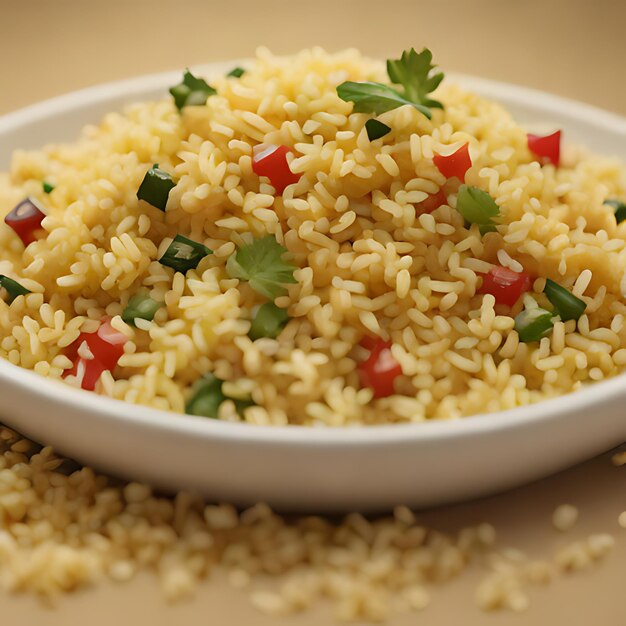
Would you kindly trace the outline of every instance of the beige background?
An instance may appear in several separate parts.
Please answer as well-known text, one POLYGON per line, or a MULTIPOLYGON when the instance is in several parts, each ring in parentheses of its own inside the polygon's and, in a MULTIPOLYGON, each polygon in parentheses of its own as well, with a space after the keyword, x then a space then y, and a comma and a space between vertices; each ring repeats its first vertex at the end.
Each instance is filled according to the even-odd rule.
MULTIPOLYGON (((471 0, 376 0, 233 0, 224 3, 205 0, 0 0, 0 114, 60 93, 109 80, 215 60, 250 56, 258 44, 283 54, 305 46, 320 45, 332 50, 354 45, 372 56, 397 55, 403 47, 429 45, 436 60, 445 70, 471 73, 548 90, 626 114, 626 81, 624 77, 626 4, 623 0, 471 0)), ((439 626, 589 626, 623 626, 626 622, 624 583, 626 576, 626 531, 618 529, 616 515, 626 508, 626 469, 612 468, 606 456, 555 477, 488 500, 427 512, 423 521, 451 531, 465 524, 487 520, 497 525, 501 544, 520 548, 535 556, 548 556, 562 544, 592 532, 615 532, 618 542, 614 554, 593 570, 561 579, 547 589, 532 590, 530 610, 525 614, 482 615, 472 602, 478 574, 471 573, 433 593, 433 605, 419 616, 395 620, 393 624, 423 624, 439 626), (550 527, 552 509, 566 500, 581 507, 580 525, 563 537, 550 527)), ((147 575, 125 587, 104 586, 63 599, 55 610, 41 608, 31 597, 0 597, 0 620, 3 626, 143 624, 201 624, 261 626, 279 623, 289 626, 319 626, 332 622, 328 606, 315 613, 276 622, 254 613, 243 593, 230 590, 218 577, 202 587, 194 601, 169 608, 162 602, 155 582, 147 575)))

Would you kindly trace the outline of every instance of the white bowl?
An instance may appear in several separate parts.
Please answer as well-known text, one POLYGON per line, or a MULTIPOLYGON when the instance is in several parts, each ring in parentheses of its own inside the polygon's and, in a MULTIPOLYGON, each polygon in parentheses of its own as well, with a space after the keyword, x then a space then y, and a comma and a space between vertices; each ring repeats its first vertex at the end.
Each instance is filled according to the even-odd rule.
MULTIPOLYGON (((387 509, 395 505, 427 506, 480 496, 527 482, 567 467, 626 440, 626 378, 622 375, 566 396, 499 413, 418 424, 345 428, 265 427, 231 423, 159 411, 106 398, 40 377, 0 359, 0 412, 7 425, 82 462, 129 479, 145 481, 164 490, 184 489, 240 505, 264 501, 282 510, 337 511, 387 509)), ((0 170, 6 170, 13 149, 35 148, 47 142, 72 140, 84 124, 97 122, 103 115, 132 101, 160 98, 181 78, 179 72, 154 75, 95 87, 44 102, 0 118, 0 170)), ((597 152, 617 155, 626 161, 626 120, 592 107, 528 89, 480 79, 459 76, 447 78, 507 106, 522 124, 564 129, 566 141, 584 143, 597 152)), ((219 63, 196 69, 204 75, 227 71, 234 63, 219 63)))

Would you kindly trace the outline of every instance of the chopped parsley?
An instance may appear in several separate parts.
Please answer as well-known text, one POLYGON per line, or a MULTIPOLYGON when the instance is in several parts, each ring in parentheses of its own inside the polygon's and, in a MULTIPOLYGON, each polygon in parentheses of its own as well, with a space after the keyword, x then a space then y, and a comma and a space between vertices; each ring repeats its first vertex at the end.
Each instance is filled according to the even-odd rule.
POLYGON ((285 284, 292 284, 296 282, 293 276, 296 266, 281 259, 288 250, 277 242, 273 235, 269 235, 239 248, 237 252, 229 257, 226 266, 227 273, 232 278, 236 278, 247 281, 254 290, 271 300, 286 293, 285 284))
POLYGON ((402 86, 400 91, 391 86, 375 82, 359 82, 347 81, 337 86, 337 94, 342 100, 354 103, 353 111, 358 112, 379 114, 407 104, 412 106, 431 119, 431 108, 443 108, 441 103, 428 97, 429 93, 435 90, 445 76, 440 72, 433 73, 432 54, 426 47, 418 54, 413 48, 403 52, 401 58, 396 60, 391 59, 387 60, 387 72, 392 83, 402 86))
POLYGON ((43 182, 42 180, 42 188, 44 192, 44 193, 49 194, 55 189, 55 185, 52 184, 44 180, 43 182))
POLYGON ((214 95, 218 92, 203 79, 195 77, 187 68, 184 73, 182 82, 169 89, 169 93, 173 96, 175 104, 179 111, 188 106, 204 105, 210 95, 214 95))

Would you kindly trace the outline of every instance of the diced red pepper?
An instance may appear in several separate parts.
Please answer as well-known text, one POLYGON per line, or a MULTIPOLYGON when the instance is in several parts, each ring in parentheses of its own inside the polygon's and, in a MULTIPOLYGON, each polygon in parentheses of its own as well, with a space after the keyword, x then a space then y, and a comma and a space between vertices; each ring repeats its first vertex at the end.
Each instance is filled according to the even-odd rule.
POLYGON ((64 373, 64 377, 73 376, 77 377, 81 384, 81 388, 90 391, 94 391, 97 382, 100 378, 101 375, 106 369, 101 362, 95 359, 84 359, 80 357, 76 359, 72 368, 64 373))
POLYGON ((286 146, 282 145, 281 146, 262 144, 254 147, 254 155, 252 161, 252 169, 257 175, 268 177, 277 194, 282 194, 285 188, 289 185, 297 182, 300 178, 300 174, 295 174, 291 171, 286 157, 290 150, 286 146))
POLYGON ((74 363, 73 368, 65 373, 64 376, 77 376, 81 382, 81 388, 93 391, 96 383, 103 371, 107 370, 112 371, 116 366, 120 358, 124 353, 124 346, 128 338, 122 333, 114 329, 110 323, 110 319, 105 318, 96 332, 92 333, 81 333, 78 338, 67 349, 66 354, 74 363), (93 359, 82 358, 77 352, 84 341, 93 355, 93 359))
POLYGON ((469 144, 465 143, 453 153, 447 156, 435 154, 432 161, 442 174, 448 178, 456 177, 464 182, 466 173, 472 165, 471 158, 469 154, 469 144))
POLYGON ((367 360, 360 364, 358 370, 362 386, 372 388, 374 392, 374 398, 380 398, 387 397, 395 393, 394 386, 395 379, 402 374, 402 369, 391 353, 391 342, 384 341, 378 338, 364 337, 360 344, 364 347, 371 350, 370 356, 367 360))
POLYGON ((529 133, 527 136, 529 150, 543 161, 549 162, 557 167, 559 166, 560 156, 561 130, 545 136, 534 135, 529 133))
POLYGON ((483 281, 478 293, 485 294, 490 294, 494 296, 497 304, 502 304, 512 307, 524 293, 529 291, 531 287, 531 277, 525 272, 515 272, 506 267, 499 266, 495 266, 487 273, 482 275, 483 281))
POLYGON ((28 198, 18 204, 5 218, 5 223, 12 228, 26 246, 36 239, 36 234, 41 228, 41 224, 45 216, 45 214, 34 199, 28 198))
POLYGON ((372 351, 376 346, 380 339, 368 335, 364 335, 358 344, 367 350, 372 351))
POLYGON ((415 205, 415 208, 419 210, 422 213, 431 213, 442 205, 447 204, 447 197, 442 187, 438 192, 434 194, 430 194, 426 199, 419 203, 415 205))
POLYGON ((97 332, 91 335, 91 340, 90 347, 95 356, 103 363, 106 369, 112 370, 116 366, 119 359, 124 353, 124 346, 128 340, 127 336, 112 327, 109 319, 105 319, 101 324, 97 332))

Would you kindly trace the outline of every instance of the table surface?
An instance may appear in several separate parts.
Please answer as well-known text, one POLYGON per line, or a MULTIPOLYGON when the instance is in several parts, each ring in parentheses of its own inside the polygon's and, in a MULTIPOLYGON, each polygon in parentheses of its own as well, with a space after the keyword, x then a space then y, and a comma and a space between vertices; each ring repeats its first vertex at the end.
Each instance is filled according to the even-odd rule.
MULTIPOLYGON (((4 6, 0 23, 0 114, 49 97, 97 83, 216 60, 250 56, 257 45, 265 45, 278 53, 289 53, 306 46, 321 45, 330 50, 356 46, 371 56, 385 57, 407 47, 429 46, 442 68, 540 88, 626 115, 626 83, 622 75, 626 49, 623 27, 626 16, 626 4, 620 0, 552 0, 489 0, 424 2, 420 0, 317 0, 313 2, 272 0, 219 3, 208 0, 97 0, 23 0, 4 6)), ((472 601, 478 573, 473 571, 433 591, 433 603, 420 617, 419 623, 514 626, 624 624, 623 580, 626 561, 626 532, 617 526, 617 514, 626 508, 625 469, 615 469, 606 455, 561 474, 508 493, 480 501, 424 512, 422 522, 450 531, 485 519, 497 527, 500 546, 511 545, 537 557, 547 557, 564 544, 594 532, 610 532, 617 536, 616 549, 605 561, 588 571, 561 578, 549 587, 532 589, 530 609, 524 614, 500 613, 495 616, 482 614, 472 601), (581 508, 581 522, 567 534, 556 533, 549 522, 553 509, 565 501, 581 508)), ((44 608, 28 596, 2 597, 2 625, 15 626, 83 624, 87 617, 91 626, 119 623, 164 625, 175 623, 262 626, 278 623, 255 612, 242 592, 230 589, 218 576, 203 584, 193 600, 170 608, 161 600, 156 582, 146 575, 125 586, 104 585, 62 599, 55 609, 44 608)), ((312 613, 279 621, 286 626, 315 626, 331 622, 329 608, 322 605, 312 613)), ((416 623, 413 615, 391 621, 398 625, 416 623)))

